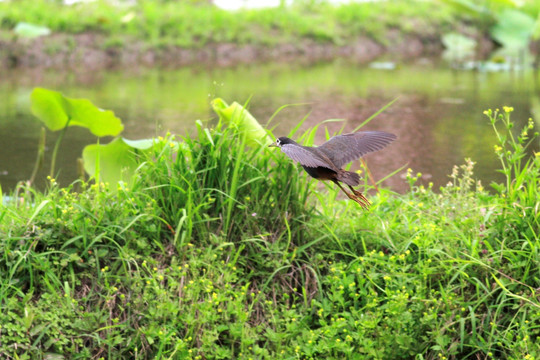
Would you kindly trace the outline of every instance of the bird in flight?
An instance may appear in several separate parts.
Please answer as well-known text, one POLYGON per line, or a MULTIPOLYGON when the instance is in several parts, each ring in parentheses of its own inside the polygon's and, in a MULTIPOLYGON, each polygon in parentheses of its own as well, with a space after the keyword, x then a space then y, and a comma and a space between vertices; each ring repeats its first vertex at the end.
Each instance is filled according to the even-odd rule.
POLYGON ((337 184, 344 193, 351 199, 359 204, 363 209, 367 209, 370 204, 369 200, 359 191, 356 190, 352 187, 360 184, 360 176, 354 172, 343 170, 342 167, 350 162, 359 158, 371 152, 381 150, 397 138, 395 134, 379 131, 365 131, 340 135, 333 137, 320 146, 309 147, 300 145, 293 140, 287 137, 280 137, 269 147, 279 147, 287 156, 300 164, 309 175, 318 180, 329 180, 337 184), (351 189, 352 193, 347 192, 341 184, 342 183, 346 184, 351 189))

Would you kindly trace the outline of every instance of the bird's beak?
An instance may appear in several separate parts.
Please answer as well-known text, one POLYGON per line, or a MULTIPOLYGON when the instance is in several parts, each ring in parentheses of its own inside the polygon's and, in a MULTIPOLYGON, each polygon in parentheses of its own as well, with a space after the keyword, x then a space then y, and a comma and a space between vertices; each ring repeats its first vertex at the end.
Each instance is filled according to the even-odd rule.
POLYGON ((277 143, 275 142, 271 144, 267 147, 278 147, 277 143))

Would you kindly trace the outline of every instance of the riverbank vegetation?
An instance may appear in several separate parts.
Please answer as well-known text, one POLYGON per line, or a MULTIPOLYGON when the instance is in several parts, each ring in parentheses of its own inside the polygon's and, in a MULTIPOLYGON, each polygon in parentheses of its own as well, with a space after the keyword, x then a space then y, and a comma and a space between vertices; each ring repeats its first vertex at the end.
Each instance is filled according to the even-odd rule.
POLYGON ((390 28, 409 33, 436 33, 438 27, 450 28, 453 19, 452 8, 425 1, 401 1, 347 4, 336 6, 323 2, 296 1, 294 5, 274 8, 227 11, 203 2, 165 1, 138 1, 133 5, 120 6, 104 1, 77 4, 69 6, 47 0, 0 3, 0 24, 4 31, 12 30, 20 21, 47 27, 54 32, 71 34, 96 33, 108 36, 108 45, 119 45, 125 41, 141 40, 152 46, 170 45, 188 47, 199 47, 214 43, 265 44, 287 43, 301 39, 338 43, 366 35, 383 40, 382 35, 390 28))
MULTIPOLYGON (((84 2, 65 6, 61 2, 44 0, 19 0, 15 1, 0 2, 0 37, 5 40, 43 35, 49 32, 24 26, 29 24, 49 29, 52 33, 73 35, 85 33, 104 37, 102 47, 119 48, 126 44, 137 42, 155 48, 174 46, 197 48, 216 43, 252 44, 269 46, 306 40, 339 45, 365 36, 384 44, 388 42, 389 31, 403 35, 411 34, 424 39, 439 39, 441 35, 450 31, 460 31, 469 36, 483 37, 504 18, 515 15, 503 12, 510 9, 523 15, 509 24, 523 26, 518 22, 526 22, 523 16, 527 16, 534 22, 540 12, 540 5, 534 1, 527 1, 521 6, 505 1, 490 1, 481 6, 469 1, 423 1, 409 0, 353 3, 333 5, 325 1, 294 1, 292 5, 263 9, 245 9, 234 11, 223 10, 204 1, 138 1, 131 4, 116 4, 106 1, 84 2)), ((49 51, 53 51, 55 41, 51 40, 49 51)), ((495 34, 491 34, 496 41, 501 40, 495 34)))
POLYGON ((204 62, 226 65, 274 59, 305 58, 315 61, 343 56, 362 62, 371 61, 386 52, 407 57, 437 54, 447 48, 453 60, 485 59, 494 48, 500 47, 506 50, 496 56, 499 63, 508 56, 521 58, 528 48, 540 38, 540 4, 531 0, 520 3, 503 0, 491 0, 479 5, 474 1, 434 1, 402 0, 332 4, 327 1, 313 1, 299 0, 273 8, 229 11, 217 7, 206 1, 149 1, 123 2, 95 1, 64 5, 60 1, 38 0, 0 1, 0 46, 3 50, 0 62, 3 66, 58 67, 76 67, 83 63, 94 68, 118 66, 156 65, 175 66, 204 62))
MULTIPOLYGON (((366 179, 372 205, 369 211, 339 197, 336 188, 321 189, 281 153, 250 142, 238 126, 220 123, 212 129, 198 124, 196 132, 181 138, 171 135, 157 140, 151 151, 140 154, 142 161, 129 183, 107 184, 80 181, 61 189, 52 177, 45 193, 21 184, 0 208, 0 356, 10 359, 154 358, 217 359, 332 359, 355 358, 392 359, 462 359, 466 358, 539 359, 540 311, 539 287, 540 283, 539 200, 540 156, 526 157, 526 146, 534 137, 532 119, 524 129, 516 129, 511 121, 512 107, 486 112, 486 121, 491 121, 499 142, 493 145, 507 181, 491 188, 474 180, 474 164, 470 159, 453 170, 448 185, 439 189, 418 184, 423 174, 406 172, 410 191, 402 196, 382 187, 376 191, 366 179)), ((307 143, 313 140, 313 131, 293 136, 307 143)))

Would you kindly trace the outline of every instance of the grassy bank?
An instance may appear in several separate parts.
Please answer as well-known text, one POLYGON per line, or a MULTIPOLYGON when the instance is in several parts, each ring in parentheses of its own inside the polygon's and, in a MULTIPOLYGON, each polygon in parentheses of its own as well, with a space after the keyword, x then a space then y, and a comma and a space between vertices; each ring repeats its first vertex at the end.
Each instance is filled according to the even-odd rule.
POLYGON ((486 112, 501 142, 494 146, 508 181, 489 193, 474 178, 472 161, 454 169, 447 186, 436 190, 416 185, 421 174, 407 173, 410 191, 403 196, 384 189, 369 196, 373 203, 368 213, 352 202, 337 198, 337 190, 319 190, 282 154, 264 147, 250 147, 237 129, 220 126, 212 130, 199 127, 197 133, 183 139, 185 147, 171 146, 172 136, 161 140, 137 171, 132 184, 100 185, 78 182, 63 190, 52 178, 45 194, 21 185, 0 210, 0 356, 9 359, 156 358, 187 359, 335 359, 352 358, 393 359, 539 359, 540 311, 540 253, 538 208, 540 157, 521 162, 532 126, 515 130, 510 121, 511 107, 500 112, 486 112))
POLYGON ((408 0, 381 1, 332 5, 325 1, 296 0, 291 5, 262 9, 243 9, 235 11, 227 11, 211 5, 206 1, 162 1, 140 0, 130 4, 113 4, 109 1, 97 1, 66 6, 57 1, 45 0, 0 1, 0 27, 3 39, 11 37, 9 32, 21 22, 44 26, 56 33, 74 34, 89 33, 104 35, 108 38, 104 46, 117 47, 126 42, 140 41, 151 46, 178 46, 196 48, 210 44, 223 43, 272 45, 307 40, 339 45, 366 36, 386 44, 389 31, 402 34, 410 34, 427 39, 452 31, 463 32, 470 36, 482 36, 487 34, 488 29, 500 21, 505 9, 515 9, 536 19, 540 11, 540 4, 531 0, 518 3, 496 0, 486 1, 480 4, 473 1, 434 0, 430 1, 408 0))
POLYGON ((0 2, 0 45, 3 49, 0 66, 65 67, 91 66, 95 68, 119 66, 155 65, 180 66, 204 62, 225 65, 299 57, 314 61, 343 56, 362 62, 371 61, 385 52, 408 57, 440 53, 443 47, 459 57, 485 54, 499 46, 505 49, 506 55, 516 57, 516 50, 523 51, 540 38, 539 4, 535 1, 527 0, 522 3, 500 0, 486 1, 479 5, 473 0, 433 0, 429 1, 415 0, 378 1, 332 5, 325 1, 298 0, 289 5, 265 9, 227 11, 211 5, 206 1, 166 1, 140 0, 132 3, 97 1, 66 6, 57 1, 45 0, 13 0, 0 2))
POLYGON ((457 13, 452 8, 431 2, 406 0, 400 1, 352 4, 332 6, 323 2, 318 4, 307 1, 297 1, 296 5, 262 10, 243 10, 232 12, 208 5, 179 1, 139 1, 133 6, 114 6, 104 1, 63 7, 59 2, 23 0, 14 2, 0 2, 0 28, 7 32, 12 29, 21 21, 48 27, 54 32, 71 34, 94 33, 107 35, 107 42, 104 46, 119 47, 124 43, 139 40, 151 46, 166 46, 199 47, 214 43, 260 44, 269 45, 294 42, 302 39, 339 44, 362 36, 369 36, 384 43, 387 31, 391 29, 406 33, 429 35, 450 29, 457 13))

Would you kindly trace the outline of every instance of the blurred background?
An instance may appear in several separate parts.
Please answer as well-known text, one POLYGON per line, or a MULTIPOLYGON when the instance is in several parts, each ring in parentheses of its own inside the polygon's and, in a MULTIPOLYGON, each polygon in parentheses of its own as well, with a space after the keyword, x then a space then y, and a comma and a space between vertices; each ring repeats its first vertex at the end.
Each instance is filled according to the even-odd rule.
MULTIPOLYGON (((277 137, 285 135, 306 116, 303 130, 329 119, 343 119, 327 124, 329 132, 353 129, 392 100, 398 100, 365 127, 395 133, 400 140, 384 151, 367 156, 367 163, 377 179, 403 166, 422 173, 425 184, 445 185, 454 166, 469 158, 476 162, 475 175, 486 185, 499 179, 497 158, 493 150, 495 139, 484 110, 513 106, 517 132, 532 118, 540 126, 540 96, 538 71, 540 28, 540 2, 531 0, 393 0, 381 1, 265 0, 89 1, 2 0, 0 6, 0 182, 4 191, 29 178, 36 158, 41 124, 30 112, 30 93, 36 86, 56 90, 71 98, 87 98, 101 108, 112 110, 125 124, 124 137, 134 140, 163 135, 168 131, 181 135, 189 134, 198 118, 212 125, 216 118, 209 103, 215 97, 247 104, 252 114, 277 137)), ((71 127, 60 147, 58 180, 63 186, 77 178, 76 163, 84 147, 97 141, 86 129, 71 127)), ((386 180, 386 185, 397 191, 408 189, 401 175, 386 180)), ((46 158, 51 152, 58 134, 48 132, 46 158)), ((38 186, 43 186, 48 169, 45 165, 39 178, 38 186)), ((323 126, 316 139, 320 144, 326 139, 323 126)))

